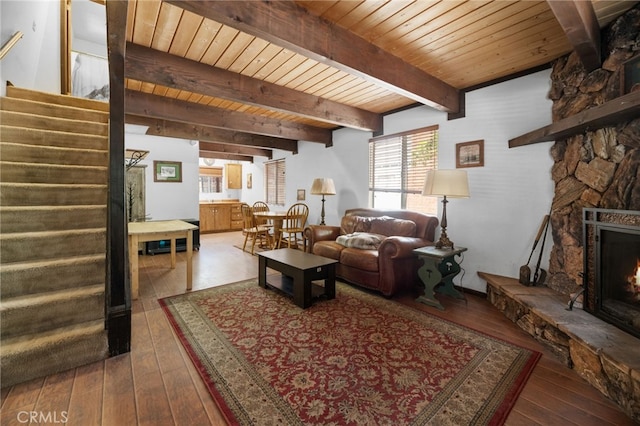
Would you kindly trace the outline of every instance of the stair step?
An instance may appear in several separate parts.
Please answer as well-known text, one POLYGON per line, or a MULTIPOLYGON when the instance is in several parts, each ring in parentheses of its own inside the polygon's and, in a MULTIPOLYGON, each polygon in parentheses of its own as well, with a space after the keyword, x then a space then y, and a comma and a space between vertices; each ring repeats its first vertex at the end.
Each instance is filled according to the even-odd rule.
POLYGON ((101 253, 95 255, 71 257, 5 264, 0 269, 0 281, 2 285, 2 291, 0 295, 2 299, 37 293, 43 293, 71 288, 76 288, 100 283, 104 286, 106 274, 106 253, 101 253))
POLYGON ((100 150, 79 149, 31 145, 18 143, 0 142, 0 157, 3 161, 12 162, 23 162, 45 164, 74 165, 95 166, 108 166, 108 152, 100 150))
POLYGON ((100 136, 69 132, 48 130, 46 129, 36 129, 17 126, 8 126, 7 123, 0 122, 0 141, 4 142, 25 144, 46 147, 53 147, 83 149, 101 150, 107 153, 108 147, 108 137, 105 135, 100 136))
POLYGON ((99 184, 108 181, 108 167, 99 166, 64 165, 0 161, 0 179, 4 182, 27 183, 71 184, 79 183, 88 184, 99 184))
POLYGON ((106 253, 106 228, 91 228, 90 229, 57 231, 0 234, 0 260, 2 264, 58 258, 62 256, 66 257, 106 253))
POLYGON ((17 98, 35 101, 48 103, 56 105, 62 105, 105 112, 109 112, 109 103, 104 101, 99 101, 71 96, 52 93, 43 92, 22 88, 15 86, 8 86, 6 89, 6 96, 10 98, 17 98))
POLYGON ((45 116, 78 120, 95 122, 96 123, 107 123, 109 119, 109 113, 105 112, 63 105, 56 105, 39 101, 16 98, 6 98, 0 98, 0 109, 8 111, 40 115, 45 116))
POLYGON ((0 207, 0 233, 52 231, 74 229, 98 228, 106 227, 107 217, 107 210, 106 205, 76 205, 72 206, 32 206, 0 207))
POLYGON ((0 379, 3 388, 35 378, 68 370, 80 366, 105 359, 108 355, 108 348, 107 335, 104 329, 104 320, 97 320, 87 323, 79 324, 32 335, 26 335, 4 340, 0 346, 0 379))
POLYGON ((57 328, 104 318, 105 288, 104 283, 52 292, 20 296, 3 300, 0 306, 0 321, 2 325, 0 332, 0 338, 4 339, 26 334, 34 334, 57 328))
POLYGON ((84 134, 104 136, 108 136, 108 124, 85 121, 59 118, 23 113, 0 110, 0 121, 3 125, 19 127, 33 128, 45 130, 50 130, 84 134))
POLYGON ((78 184, 74 185, 46 184, 10 183, 0 182, 0 206, 24 206, 47 205, 55 206, 66 205, 106 205, 107 201, 107 185, 96 185, 78 184))

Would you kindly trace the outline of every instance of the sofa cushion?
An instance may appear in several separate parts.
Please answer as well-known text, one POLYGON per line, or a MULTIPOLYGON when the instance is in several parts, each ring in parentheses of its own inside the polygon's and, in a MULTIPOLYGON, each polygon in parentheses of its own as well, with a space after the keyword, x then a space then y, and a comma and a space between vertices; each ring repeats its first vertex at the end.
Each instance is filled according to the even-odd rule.
POLYGON ((329 258, 340 261, 340 255, 342 251, 345 247, 339 244, 334 241, 320 241, 315 243, 312 249, 313 254, 329 258))
POLYGON ((338 236, 336 240, 337 243, 346 247, 350 247, 362 249, 377 249, 382 242, 386 237, 385 235, 376 234, 364 232, 354 232, 354 233, 343 235, 338 236))
POLYGON ((370 223, 369 233, 380 234, 388 236, 393 236, 414 237, 416 232, 416 223, 410 220, 398 219, 387 216, 383 216, 379 217, 372 217, 370 223))
POLYGON ((343 216, 341 223, 341 234, 351 234, 355 232, 369 232, 371 224, 371 217, 367 217, 357 216, 343 216))
POLYGON ((377 272, 379 268, 378 265, 378 250, 365 250, 353 248, 345 248, 341 251, 340 262, 343 265, 367 271, 377 272))

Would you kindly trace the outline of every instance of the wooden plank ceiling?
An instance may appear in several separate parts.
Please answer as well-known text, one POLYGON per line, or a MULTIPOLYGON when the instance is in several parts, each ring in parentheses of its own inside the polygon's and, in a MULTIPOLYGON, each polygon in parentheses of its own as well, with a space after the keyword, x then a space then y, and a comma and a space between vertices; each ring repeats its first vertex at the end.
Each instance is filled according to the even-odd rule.
POLYGON ((410 1, 400 0, 294 1, 186 1, 129 0, 125 73, 127 123, 149 126, 148 134, 201 140, 201 156, 252 160, 254 154, 270 157, 273 148, 297 152, 298 139, 331 145, 331 131, 342 126, 380 132, 384 113, 419 103, 452 113, 460 112, 465 90, 540 67, 573 50, 594 61, 593 33, 630 8, 637 2, 595 0, 586 3, 593 22, 584 16, 583 6, 555 8, 545 1, 410 1), (247 151, 246 146, 264 149, 247 151))

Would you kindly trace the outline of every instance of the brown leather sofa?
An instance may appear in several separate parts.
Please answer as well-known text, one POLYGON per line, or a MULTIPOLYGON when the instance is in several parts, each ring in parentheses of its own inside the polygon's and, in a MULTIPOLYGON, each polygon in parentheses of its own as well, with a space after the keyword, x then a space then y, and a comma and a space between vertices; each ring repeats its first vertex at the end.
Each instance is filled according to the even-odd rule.
POLYGON ((412 253, 413 249, 433 244, 434 236, 438 221, 437 217, 405 210, 383 210, 364 208, 346 210, 340 226, 310 225, 304 231, 307 244, 307 251, 322 256, 338 260, 336 276, 344 280, 380 292, 386 296, 391 296, 401 290, 411 288, 418 280, 417 271, 420 265, 416 256, 412 253))

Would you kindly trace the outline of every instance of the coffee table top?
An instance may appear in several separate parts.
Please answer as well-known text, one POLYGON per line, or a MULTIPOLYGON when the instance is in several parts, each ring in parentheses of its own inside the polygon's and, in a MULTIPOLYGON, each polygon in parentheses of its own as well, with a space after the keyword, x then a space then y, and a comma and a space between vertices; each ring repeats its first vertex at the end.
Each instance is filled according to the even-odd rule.
POLYGON ((336 260, 288 248, 284 248, 263 252, 259 252, 258 256, 264 257, 276 261, 292 266, 298 269, 305 270, 333 264, 339 262, 336 260))

